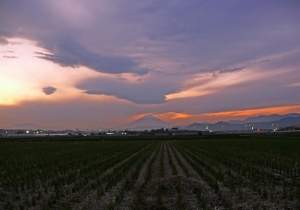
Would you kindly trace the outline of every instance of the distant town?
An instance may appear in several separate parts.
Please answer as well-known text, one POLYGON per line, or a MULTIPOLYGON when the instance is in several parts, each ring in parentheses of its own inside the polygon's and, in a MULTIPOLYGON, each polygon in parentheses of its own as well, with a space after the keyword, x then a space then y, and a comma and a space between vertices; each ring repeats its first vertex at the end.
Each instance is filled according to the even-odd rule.
POLYGON ((180 130, 176 127, 174 127, 170 129, 166 128, 147 130, 142 131, 128 130, 98 131, 90 130, 92 131, 86 130, 63 130, 59 131, 49 130, 39 130, 41 129, 35 130, 7 130, 1 129, 0 132, 1 132, 0 137, 42 137, 57 136, 55 137, 63 136, 76 137, 76 136, 80 137, 91 136, 151 136, 156 135, 154 136, 173 135, 192 135, 197 136, 202 135, 202 131, 190 130, 180 130))

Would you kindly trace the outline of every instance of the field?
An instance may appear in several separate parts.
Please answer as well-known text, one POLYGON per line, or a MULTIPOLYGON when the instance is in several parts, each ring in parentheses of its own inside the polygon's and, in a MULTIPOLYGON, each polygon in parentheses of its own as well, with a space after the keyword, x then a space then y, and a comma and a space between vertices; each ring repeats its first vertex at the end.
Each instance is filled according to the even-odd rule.
POLYGON ((203 138, 184 140, 160 140, 142 139, 116 141, 88 139, 81 140, 75 139, 50 141, 38 140, 0 140, 0 209, 169 209, 300 209, 300 137, 263 137, 241 137, 203 138))

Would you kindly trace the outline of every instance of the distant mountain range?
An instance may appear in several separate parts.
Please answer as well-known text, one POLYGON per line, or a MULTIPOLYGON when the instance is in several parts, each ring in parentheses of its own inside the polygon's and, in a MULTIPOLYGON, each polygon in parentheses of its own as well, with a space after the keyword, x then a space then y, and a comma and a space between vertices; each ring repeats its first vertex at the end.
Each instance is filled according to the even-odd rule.
MULTIPOLYGON (((199 130, 206 131, 204 130, 223 131, 242 131, 262 129, 265 130, 272 130, 285 127, 291 126, 296 124, 300 124, 300 114, 296 113, 291 113, 284 115, 276 115, 278 114, 270 115, 262 115, 255 117, 250 117, 244 120, 239 121, 235 120, 230 121, 226 122, 208 123, 200 123, 196 122, 187 126, 180 126, 180 128, 191 130, 199 130)), ((133 122, 121 127, 123 129, 145 130, 150 129, 156 129, 169 127, 169 128, 174 126, 174 124, 163 121, 151 115, 147 115, 133 122)))
MULTIPOLYGON (((271 115, 262 115, 255 117, 250 117, 244 120, 239 121, 237 120, 233 120, 225 122, 209 123, 202 123, 196 122, 186 126, 175 126, 181 129, 195 130, 199 130, 206 131, 204 130, 223 131, 242 131, 262 129, 267 130, 273 129, 272 130, 300 124, 300 114, 296 113, 289 113, 291 114, 279 115, 275 114, 271 115)), ((145 115, 137 120, 125 125, 118 127, 118 129, 137 130, 147 130, 163 128, 169 128, 174 127, 174 124, 161 120, 151 115, 145 115)), ((43 126, 32 123, 22 123, 20 124, 16 124, 2 128, 7 129, 28 129, 35 130, 39 129, 44 130, 64 130, 69 129, 60 125, 50 126, 52 127, 43 126)), ((103 127, 99 127, 99 130, 108 130, 103 127)))
POLYGON ((228 123, 235 124, 244 124, 254 122, 269 122, 276 121, 280 120, 284 118, 291 117, 295 118, 296 117, 300 117, 300 114, 296 113, 289 113, 291 114, 280 115, 276 114, 270 115, 261 115, 256 117, 252 117, 246 118, 247 119, 241 121, 235 120, 228 121, 228 123))
POLYGON ((217 122, 217 123, 212 124, 206 123, 194 123, 187 126, 186 125, 186 129, 191 130, 200 130, 205 131, 203 130, 224 131, 242 131, 262 129, 265 130, 272 130, 300 124, 300 114, 296 114, 292 113, 294 114, 280 115, 273 115, 267 116, 263 115, 261 116, 248 118, 242 121, 217 122))

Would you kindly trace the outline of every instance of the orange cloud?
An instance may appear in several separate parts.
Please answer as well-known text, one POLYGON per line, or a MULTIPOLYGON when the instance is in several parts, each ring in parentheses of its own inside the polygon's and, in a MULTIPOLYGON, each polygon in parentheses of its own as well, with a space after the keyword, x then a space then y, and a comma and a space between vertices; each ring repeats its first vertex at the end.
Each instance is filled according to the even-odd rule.
POLYGON ((186 119, 192 117, 192 115, 187 113, 181 112, 166 112, 168 113, 158 114, 154 115, 154 116, 159 118, 162 119, 168 119, 175 120, 186 119))
POLYGON ((221 112, 209 113, 203 114, 204 117, 219 119, 230 119, 234 118, 236 119, 240 119, 244 117, 248 117, 252 116, 261 115, 281 114, 285 114, 289 113, 294 112, 300 113, 300 105, 294 105, 290 106, 283 106, 264 108, 255 109, 245 110, 237 110, 225 111, 221 112))
POLYGON ((180 98, 197 97, 210 94, 221 91, 225 87, 242 83, 253 80, 257 80, 263 78, 268 75, 265 73, 259 72, 254 69, 245 70, 236 72, 227 72, 222 74, 221 76, 217 74, 207 73, 203 73, 196 75, 193 79, 185 81, 183 85, 183 90, 178 92, 166 95, 166 100, 170 100, 180 98))
MULTIPOLYGON (((296 113, 300 113, 300 105, 293 105, 291 106, 282 106, 266 108, 262 108, 245 110, 235 110, 216 112, 196 114, 192 114, 183 112, 168 112, 160 114, 154 114, 154 116, 158 118, 167 122, 170 122, 180 124, 184 124, 196 122, 214 122, 232 120, 242 120, 252 116, 264 115, 279 114, 296 113)), ((138 116, 142 117, 144 115, 142 114, 138 116)))

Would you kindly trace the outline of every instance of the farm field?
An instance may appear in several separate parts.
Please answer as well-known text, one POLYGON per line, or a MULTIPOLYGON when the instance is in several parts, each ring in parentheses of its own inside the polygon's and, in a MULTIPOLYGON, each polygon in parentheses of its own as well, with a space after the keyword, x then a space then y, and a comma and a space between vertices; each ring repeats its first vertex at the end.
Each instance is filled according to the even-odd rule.
POLYGON ((300 209, 300 137, 271 137, 231 138, 219 138, 184 140, 151 140, 113 141, 101 140, 95 141, 71 139, 67 141, 6 141, 0 142, 0 209, 157 209, 300 209))

